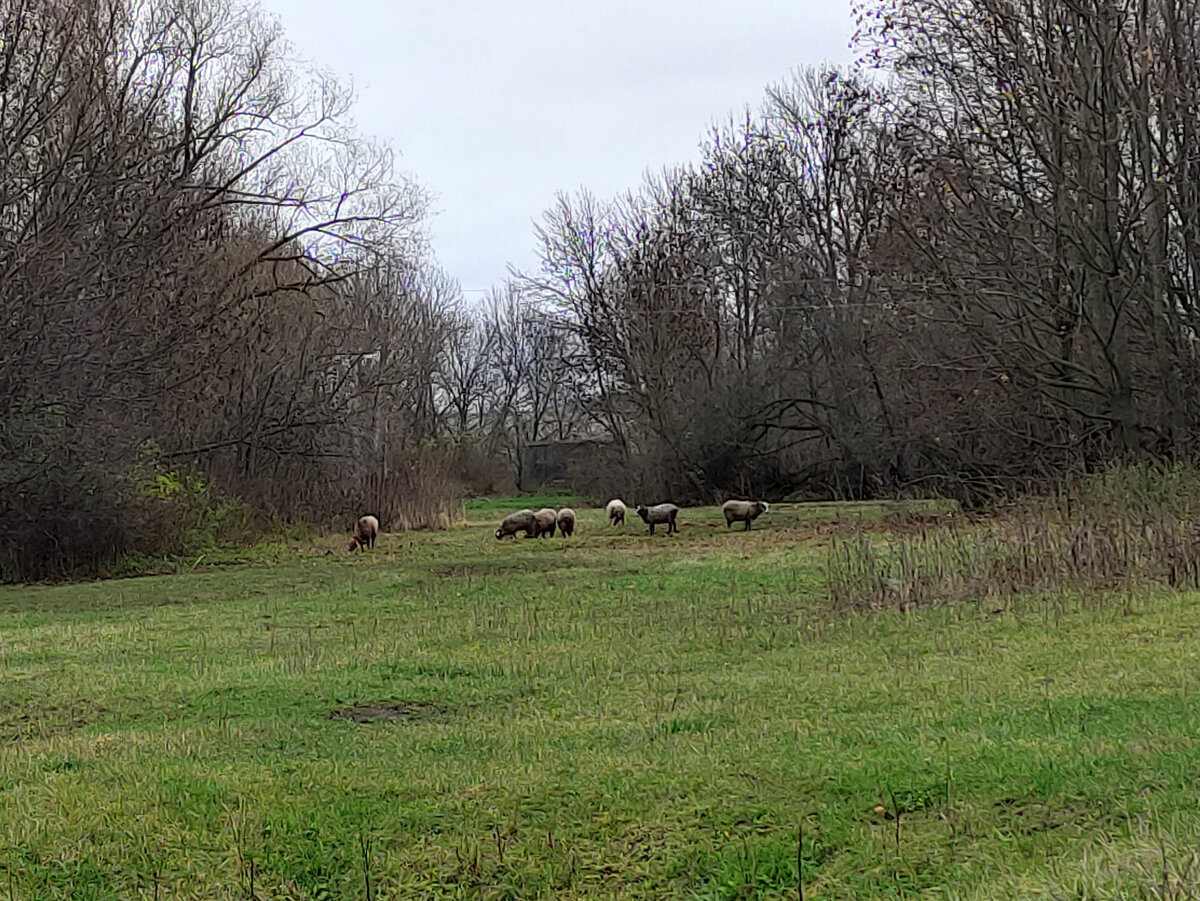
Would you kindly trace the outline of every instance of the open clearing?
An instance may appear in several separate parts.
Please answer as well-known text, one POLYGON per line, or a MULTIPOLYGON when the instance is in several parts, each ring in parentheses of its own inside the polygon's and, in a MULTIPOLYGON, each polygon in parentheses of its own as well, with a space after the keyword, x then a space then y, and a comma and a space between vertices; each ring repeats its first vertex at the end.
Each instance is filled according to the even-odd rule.
POLYGON ((385 535, 378 550, 350 560, 340 536, 322 544, 257 548, 246 558, 209 559, 191 573, 80 585, 0 588, 0 897, 31 899, 223 898, 796 898, 799 847, 805 898, 1195 898, 1200 877, 1192 851, 1200 840, 1200 746, 1195 695, 1200 666, 1200 597, 1162 592, 980 603, 835 618, 827 611, 822 552, 837 516, 880 516, 881 505, 789 507, 767 514, 751 532, 725 531, 718 509, 684 510, 679 537, 649 536, 635 517, 614 534, 599 509, 582 510, 577 538, 496 542, 497 514, 525 501, 474 505, 469 525, 439 534, 385 535))

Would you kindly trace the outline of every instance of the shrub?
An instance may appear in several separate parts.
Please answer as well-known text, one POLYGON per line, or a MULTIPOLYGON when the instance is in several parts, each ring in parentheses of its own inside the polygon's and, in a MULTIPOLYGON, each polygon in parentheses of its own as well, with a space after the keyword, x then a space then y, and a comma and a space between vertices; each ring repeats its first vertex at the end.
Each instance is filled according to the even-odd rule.
POLYGON ((826 575, 831 604, 838 610, 891 607, 901 608, 993 596, 1011 596, 1032 590, 1099 589, 1151 581, 1181 588, 1200 588, 1200 471, 1190 465, 1120 465, 1098 474, 1070 479, 1049 496, 1025 499, 1005 509, 993 509, 986 518, 958 519, 946 527, 924 524, 909 534, 890 534, 877 541, 864 529, 832 540, 827 555, 826 575))
POLYGON ((384 529, 391 531, 405 531, 427 529, 445 529, 459 516, 462 485, 455 477, 455 461, 452 449, 440 442, 429 443, 400 450, 390 456, 386 467, 370 471, 350 493, 350 520, 368 512, 378 516, 384 529))
POLYGON ((122 570, 124 557, 156 558, 197 553, 226 542, 245 540, 256 533, 254 518, 245 503, 217 492, 202 473, 165 468, 156 446, 149 442, 140 447, 134 464, 128 470, 113 475, 98 467, 76 464, 70 454, 62 451, 44 461, 40 467, 0 501, 0 580, 22 581, 102 574, 122 570))

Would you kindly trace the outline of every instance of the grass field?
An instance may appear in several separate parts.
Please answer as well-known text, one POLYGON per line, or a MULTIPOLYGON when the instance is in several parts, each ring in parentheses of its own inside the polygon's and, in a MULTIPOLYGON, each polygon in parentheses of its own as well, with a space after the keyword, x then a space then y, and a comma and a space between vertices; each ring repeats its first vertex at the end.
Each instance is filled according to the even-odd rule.
POLYGON ((797 506, 772 511, 749 533, 725 530, 716 509, 683 511, 680 536, 647 538, 639 521, 610 531, 600 510, 583 510, 577 538, 497 542, 491 535, 500 513, 532 502, 472 503, 466 525, 444 533, 385 536, 376 551, 351 560, 340 537, 209 557, 185 573, 82 585, 0 588, 0 899, 796 898, 799 850, 805 898, 1197 898, 1200 827, 1200 597, 1156 591, 963 604, 900 612, 831 616, 824 588, 824 547, 839 518, 883 516, 885 505, 797 506))

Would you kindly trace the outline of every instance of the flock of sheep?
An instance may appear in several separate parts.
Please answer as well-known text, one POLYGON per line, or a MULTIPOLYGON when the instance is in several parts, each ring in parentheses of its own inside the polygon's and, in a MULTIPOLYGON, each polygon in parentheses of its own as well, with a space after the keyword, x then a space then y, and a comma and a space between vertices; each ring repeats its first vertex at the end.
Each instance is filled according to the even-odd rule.
MULTIPOLYGON (((496 538, 515 537, 518 532, 524 532, 526 538, 553 537, 557 530, 565 539, 571 537, 575 531, 576 515, 574 509, 566 508, 556 511, 549 507, 537 511, 527 508, 505 516, 495 534, 496 538)), ((735 522, 745 522, 745 530, 749 530, 753 521, 770 510, 768 504, 761 501, 729 500, 721 508, 728 528, 735 522)), ((680 508, 670 502, 652 506, 638 505, 635 512, 648 526, 649 534, 653 535, 656 525, 667 525, 668 534, 679 531, 676 519, 680 508)), ((366 515, 357 520, 349 546, 350 551, 375 547, 379 533, 379 522, 375 516, 366 515)), ((613 499, 604 508, 612 528, 624 524, 627 507, 620 499, 613 499)))
POLYGON ((515 535, 518 531, 524 531, 527 537, 532 538, 554 536, 556 528, 564 538, 569 538, 574 532, 576 517, 574 510, 570 508, 564 508, 556 512, 551 508, 544 508, 535 512, 528 508, 516 512, 505 517, 496 533, 497 539, 515 535))
MULTIPOLYGON (((495 533, 498 540, 524 531, 526 538, 553 536, 557 527, 565 539, 574 532, 576 517, 574 510, 567 508, 557 511, 547 507, 537 511, 526 508, 506 516, 495 533)), ((668 534, 679 531, 677 523, 679 507, 669 502, 652 506, 638 505, 635 512, 648 526, 649 534, 654 535, 656 525, 667 525, 668 534)), ((749 530, 753 521, 763 514, 769 512, 769 504, 760 501, 729 500, 721 508, 728 528, 735 522, 745 522, 745 530, 749 530)), ((623 525, 628 507, 619 499, 612 499, 604 509, 612 527, 623 525)))

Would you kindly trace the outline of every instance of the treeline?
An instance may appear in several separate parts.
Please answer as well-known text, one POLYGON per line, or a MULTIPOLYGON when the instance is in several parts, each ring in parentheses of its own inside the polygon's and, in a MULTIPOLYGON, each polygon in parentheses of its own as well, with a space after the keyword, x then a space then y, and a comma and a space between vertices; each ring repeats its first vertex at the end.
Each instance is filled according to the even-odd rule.
POLYGON ((528 331, 554 337, 550 356, 533 355, 523 372, 563 378, 552 390, 528 388, 513 418, 526 441, 562 434, 600 436, 611 444, 612 466, 593 466, 579 489, 698 501, 732 493, 862 496, 898 491, 949 493, 972 502, 1124 456, 1191 454, 1200 425, 1200 373, 1196 356, 1200 226, 1200 14, 1196 0, 869 0, 856 6, 862 62, 853 72, 811 71, 771 93, 760 111, 712 131, 696 164, 664 172, 622 198, 603 203, 585 192, 560 197, 537 231, 543 263, 508 286, 528 331), (562 415, 552 409, 556 391, 570 398, 562 415))
POLYGON ((427 447, 434 437, 431 372, 449 339, 448 316, 458 289, 431 264, 420 228, 427 202, 420 188, 395 173, 389 151, 356 135, 347 122, 349 96, 338 84, 293 62, 278 24, 231 0, 0 0, 0 577, 25 578, 98 567, 124 552, 173 553, 231 527, 247 512, 319 519, 369 508, 421 525, 441 515, 442 458, 427 447))
POLYGON ((527 486, 527 455, 538 442, 595 439, 598 449, 571 473, 575 489, 598 497, 695 502, 735 495, 860 497, 898 492, 951 494, 971 503, 1130 455, 1191 456, 1200 427, 1200 310, 1200 0, 866 0, 855 7, 863 59, 852 71, 811 70, 770 91, 761 109, 712 130, 693 165, 665 171, 614 201, 562 194, 536 230, 542 265, 514 276, 475 309, 431 260, 422 231, 424 192, 394 171, 389 153, 352 132, 344 90, 292 61, 277 25, 230 0, 0 0, 0 577, 21 578, 101 565, 131 551, 162 553, 198 546, 245 514, 328 521, 371 510, 390 528, 438 525, 457 490, 496 492, 527 486))

